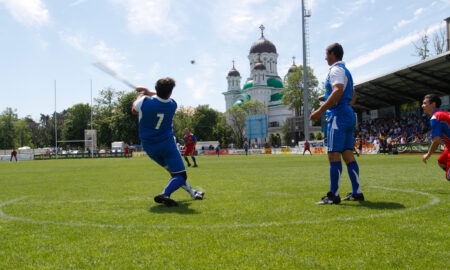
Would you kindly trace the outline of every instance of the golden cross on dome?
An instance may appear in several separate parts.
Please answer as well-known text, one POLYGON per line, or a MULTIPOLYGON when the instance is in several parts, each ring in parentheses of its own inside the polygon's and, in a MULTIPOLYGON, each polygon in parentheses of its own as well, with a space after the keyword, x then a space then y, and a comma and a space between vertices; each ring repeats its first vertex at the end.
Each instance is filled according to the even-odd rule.
POLYGON ((261 37, 263 38, 264 37, 263 32, 265 29, 265 27, 261 24, 259 28, 261 29, 261 37))

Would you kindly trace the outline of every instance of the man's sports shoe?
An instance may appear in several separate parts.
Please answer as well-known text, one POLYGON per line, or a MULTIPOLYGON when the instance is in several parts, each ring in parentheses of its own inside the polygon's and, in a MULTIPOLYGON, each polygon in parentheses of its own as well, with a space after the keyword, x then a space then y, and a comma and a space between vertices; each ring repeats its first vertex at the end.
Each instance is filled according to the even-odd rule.
POLYGON ((194 196, 193 199, 196 200, 203 200, 203 195, 204 197, 205 192, 198 191, 194 196))
POLYGON ((316 204, 320 205, 333 204, 338 204, 342 201, 341 200, 339 195, 335 197, 334 196, 332 192, 328 192, 326 196, 322 197, 321 201, 317 202, 316 204))
POLYGON ((354 194, 350 192, 351 193, 348 193, 346 197, 342 200, 345 201, 364 201, 364 196, 361 192, 361 194, 354 194))
POLYGON ((177 202, 169 197, 168 195, 164 194, 160 194, 154 197, 154 201, 158 203, 162 203, 169 207, 176 206, 178 206, 177 202))
POLYGON ((188 167, 191 167, 191 164, 189 163, 187 163, 188 167))
POLYGON ((198 165, 196 164, 192 167, 198 167, 198 165))

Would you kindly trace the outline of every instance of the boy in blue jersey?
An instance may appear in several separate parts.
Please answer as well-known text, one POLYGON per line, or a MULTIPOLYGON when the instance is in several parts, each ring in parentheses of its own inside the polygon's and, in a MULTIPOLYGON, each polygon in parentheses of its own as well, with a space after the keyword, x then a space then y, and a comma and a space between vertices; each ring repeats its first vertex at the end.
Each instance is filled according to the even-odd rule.
POLYGON ((172 177, 167 186, 162 193, 154 197, 155 202, 164 204, 168 206, 177 206, 177 202, 170 198, 170 195, 180 187, 188 191, 193 199, 199 200, 203 199, 204 192, 198 192, 190 187, 187 181, 187 176, 185 167, 175 141, 172 126, 172 121, 178 104, 170 97, 175 86, 175 81, 170 78, 163 78, 158 80, 155 87, 156 92, 149 91, 147 88, 137 87, 136 90, 140 95, 133 104, 132 112, 139 115, 139 134, 142 145, 148 156, 168 171, 172 177))
POLYGON ((327 47, 326 52, 326 59, 330 68, 325 85, 326 90, 325 97, 325 103, 310 115, 310 119, 314 121, 319 120, 325 111, 328 123, 327 133, 328 153, 328 157, 330 164, 330 191, 316 204, 339 204, 341 201, 338 190, 342 170, 341 155, 346 163, 348 172, 352 186, 352 192, 348 194, 343 200, 354 201, 364 201, 364 197, 360 187, 359 178, 359 168, 353 154, 353 148, 354 142, 353 133, 356 123, 356 116, 351 106, 356 102, 356 94, 353 88, 353 81, 350 73, 342 60, 343 54, 343 49, 340 44, 334 43, 327 47))

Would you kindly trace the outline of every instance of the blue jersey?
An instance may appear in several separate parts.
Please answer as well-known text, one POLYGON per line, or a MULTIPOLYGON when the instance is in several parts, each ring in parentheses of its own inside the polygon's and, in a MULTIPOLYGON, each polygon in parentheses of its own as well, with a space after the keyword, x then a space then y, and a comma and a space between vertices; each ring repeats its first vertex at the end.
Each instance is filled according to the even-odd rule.
POLYGON ((134 110, 139 113, 139 135, 142 142, 157 143, 165 140, 168 138, 173 138, 174 134, 172 126, 172 122, 177 106, 176 102, 172 99, 163 99, 157 96, 150 97, 144 96, 134 105, 134 110))
POLYGON ((345 73, 346 84, 342 81, 337 82, 344 84, 344 92, 338 102, 329 109, 328 108, 327 113, 328 119, 330 119, 335 115, 340 115, 341 120, 343 115, 347 115, 351 118, 354 118, 354 112, 351 106, 351 102, 353 97, 353 80, 351 75, 349 71, 345 66, 343 62, 338 62, 333 64, 328 75, 326 79, 325 86, 326 90, 325 95, 325 101, 328 99, 332 92, 332 82, 330 82, 330 77, 332 70, 334 66, 342 68, 345 73))

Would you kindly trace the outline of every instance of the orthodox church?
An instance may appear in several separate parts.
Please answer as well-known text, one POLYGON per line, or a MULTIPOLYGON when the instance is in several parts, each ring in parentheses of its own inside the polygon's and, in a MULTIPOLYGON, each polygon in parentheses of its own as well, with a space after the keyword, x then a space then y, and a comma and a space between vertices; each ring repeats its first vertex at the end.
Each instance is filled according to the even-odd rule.
MULTIPOLYGON (((228 91, 221 93, 225 96, 226 108, 227 110, 234 105, 239 105, 247 100, 258 100, 267 106, 268 126, 268 135, 275 133, 281 134, 281 127, 286 119, 294 116, 294 112, 289 110, 288 106, 282 104, 281 101, 283 95, 279 92, 284 88, 283 83, 277 71, 277 64, 278 54, 275 45, 264 37, 264 26, 260 25, 261 35, 259 40, 255 41, 252 45, 248 56, 250 67, 250 75, 246 80, 244 85, 241 89, 241 77, 239 71, 235 68, 234 63, 226 78, 228 83, 228 91)), ((288 71, 292 72, 295 67, 295 62, 288 71)))

